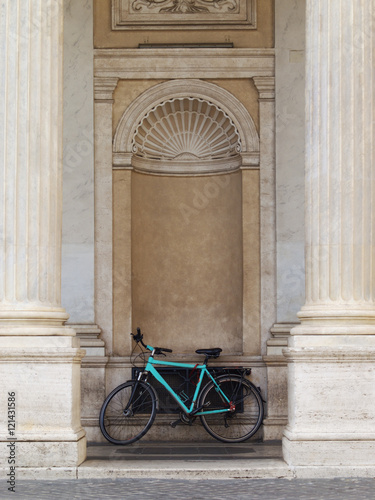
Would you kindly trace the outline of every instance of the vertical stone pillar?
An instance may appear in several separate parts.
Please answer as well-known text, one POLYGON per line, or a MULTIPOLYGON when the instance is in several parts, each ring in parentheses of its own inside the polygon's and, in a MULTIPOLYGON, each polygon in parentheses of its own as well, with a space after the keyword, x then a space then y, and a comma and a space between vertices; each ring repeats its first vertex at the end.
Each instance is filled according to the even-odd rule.
POLYGON ((307 0, 306 75, 307 95, 306 118, 307 122, 306 141, 306 303, 299 314, 302 325, 293 329, 286 355, 289 362, 289 421, 283 440, 284 457, 291 465, 375 465, 375 413, 374 398, 375 376, 375 327, 374 192, 374 139, 375 83, 374 78, 375 4, 370 0, 307 0))
POLYGON ((266 344, 270 334, 270 329, 276 321, 276 242, 275 219, 275 106, 275 77, 254 77, 253 80, 259 94, 260 144, 260 215, 261 265, 261 353, 266 355, 266 344))
POLYGON ((106 344, 107 352, 112 354, 113 348, 113 267, 112 262, 113 258, 112 225, 112 205, 113 201, 112 188, 112 119, 113 95, 118 82, 118 78, 108 77, 95 77, 94 82, 95 102, 94 113, 95 135, 95 218, 102 223, 95 225, 95 315, 96 321, 102 330, 102 337, 106 344))
POLYGON ((264 440, 280 439, 285 425, 285 411, 281 400, 286 391, 286 373, 285 360, 283 356, 275 357, 276 352, 282 349, 270 349, 267 344, 270 336, 271 328, 276 321, 277 314, 276 260, 276 197, 275 186, 276 182, 275 157, 275 77, 254 77, 254 82, 259 94, 260 140, 260 196, 261 204, 260 208, 261 236, 261 337, 262 354, 267 368, 267 416, 264 421, 263 432, 264 440))
POLYGON ((85 433, 80 424, 80 364, 83 352, 73 329, 63 326, 69 316, 61 306, 60 293, 61 284, 62 172, 62 0, 13 0, 0 2, 0 173, 0 301, 0 377, 1 381, 0 402, 1 407, 0 430, 1 456, 6 457, 9 450, 6 445, 13 437, 16 441, 16 467, 76 466, 84 460, 86 445, 85 433), (14 394, 14 414, 6 413, 9 394, 14 394), (11 415, 16 426, 9 425, 11 415))

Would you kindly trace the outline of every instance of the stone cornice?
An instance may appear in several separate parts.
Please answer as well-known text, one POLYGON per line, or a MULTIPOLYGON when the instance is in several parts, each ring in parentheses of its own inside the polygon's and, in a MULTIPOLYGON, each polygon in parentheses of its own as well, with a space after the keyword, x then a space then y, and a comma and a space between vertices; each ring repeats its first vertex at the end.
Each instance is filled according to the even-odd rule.
POLYGON ((276 323, 271 327, 270 331, 274 338, 275 337, 288 338, 292 329, 293 328, 299 325, 299 323, 276 323))
POLYGON ((194 51, 187 48, 179 48, 177 49, 95 49, 94 54, 94 76, 99 77, 116 77, 121 79, 190 78, 227 78, 229 74, 231 78, 246 78, 275 76, 274 49, 198 49, 194 51))
POLYGON ((96 369, 105 368, 107 365, 108 361, 108 357, 104 356, 87 356, 82 359, 82 368, 92 368, 96 369))
POLYGON ((254 77, 253 80, 256 87, 259 93, 259 100, 266 101, 273 101, 275 98, 275 77, 266 77, 260 76, 262 77, 254 77))
POLYGON ((117 86, 119 78, 115 77, 94 77, 94 96, 96 101, 106 101, 113 102, 113 94, 117 86))
MULTIPOLYGON (((134 170, 131 163, 132 157, 132 153, 125 153, 113 152, 113 169, 134 170)), ((259 151, 253 152, 241 152, 242 161, 241 170, 259 169, 259 151)))
POLYGON ((212 174, 227 173, 235 171, 240 168, 242 160, 240 154, 232 158, 226 158, 217 160, 201 161, 187 161, 177 161, 154 161, 133 156, 132 161, 132 165, 135 171, 146 173, 173 175, 199 175, 212 174))

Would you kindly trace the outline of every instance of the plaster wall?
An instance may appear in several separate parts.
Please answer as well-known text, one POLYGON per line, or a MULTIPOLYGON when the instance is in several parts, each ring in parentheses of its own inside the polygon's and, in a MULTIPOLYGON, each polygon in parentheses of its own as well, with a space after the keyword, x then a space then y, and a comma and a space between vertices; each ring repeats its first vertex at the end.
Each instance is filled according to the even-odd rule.
POLYGON ((77 1, 73 0, 64 0, 64 88, 63 177, 63 218, 62 251, 62 304, 69 314, 71 323, 94 323, 94 178, 93 99, 93 7, 92 0, 77 1))
POLYGON ((276 84, 276 205, 277 259, 277 323, 293 323, 297 321, 296 315, 304 303, 305 272, 304 257, 304 142, 305 126, 304 103, 305 81, 304 72, 305 4, 305 0, 276 0, 275 5, 276 84))
POLYGON ((133 329, 142 324, 150 344, 172 346, 176 352, 185 353, 206 346, 220 346, 226 353, 242 354, 242 205, 241 172, 218 176, 174 177, 146 175, 133 173, 132 186, 132 275, 133 329))

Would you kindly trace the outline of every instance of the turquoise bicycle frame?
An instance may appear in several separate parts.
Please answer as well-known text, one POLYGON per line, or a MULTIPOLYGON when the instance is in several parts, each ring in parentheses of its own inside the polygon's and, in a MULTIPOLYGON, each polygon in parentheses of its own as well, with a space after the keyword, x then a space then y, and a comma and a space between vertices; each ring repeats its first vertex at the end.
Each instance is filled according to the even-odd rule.
MULTIPOLYGON (((209 372, 205 364, 199 365, 187 363, 181 363, 155 360, 151 354, 148 360, 144 373, 151 374, 171 395, 186 414, 195 416, 229 412, 232 411, 231 406, 231 402, 223 392, 212 376, 209 372), (170 386, 159 373, 154 366, 155 365, 168 366, 173 367, 193 369, 200 370, 200 376, 194 393, 192 402, 189 409, 184 403, 179 396, 170 386), (197 411, 193 411, 198 397, 202 382, 205 374, 212 380, 216 387, 216 389, 222 398, 228 405, 227 409, 212 410, 204 411, 197 411)), ((154 348, 150 346, 146 348, 153 352, 154 348)))

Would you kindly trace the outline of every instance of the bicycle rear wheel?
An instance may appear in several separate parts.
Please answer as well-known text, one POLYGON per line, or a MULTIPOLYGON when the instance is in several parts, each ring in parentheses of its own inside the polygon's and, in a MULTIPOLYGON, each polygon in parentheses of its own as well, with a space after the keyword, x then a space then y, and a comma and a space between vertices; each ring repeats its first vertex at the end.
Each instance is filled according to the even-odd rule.
MULTIPOLYGON (((233 375, 224 375, 215 379, 220 388, 230 401, 235 407, 234 411, 222 413, 201 415, 200 417, 202 424, 207 432, 217 440, 228 443, 236 443, 245 441, 255 434, 261 425, 264 415, 264 411, 262 399, 257 389, 248 381, 239 376, 233 375)), ((217 389, 215 384, 211 382, 204 388, 200 399, 199 406, 203 406, 205 411, 217 410, 225 408, 228 408, 228 404, 224 401, 217 389)))
POLYGON ((121 445, 131 444, 143 437, 150 428, 154 421, 156 413, 156 397, 153 389, 147 383, 140 381, 131 380, 114 389, 108 396, 104 402, 100 412, 99 422, 101 431, 106 439, 114 444, 121 445))

